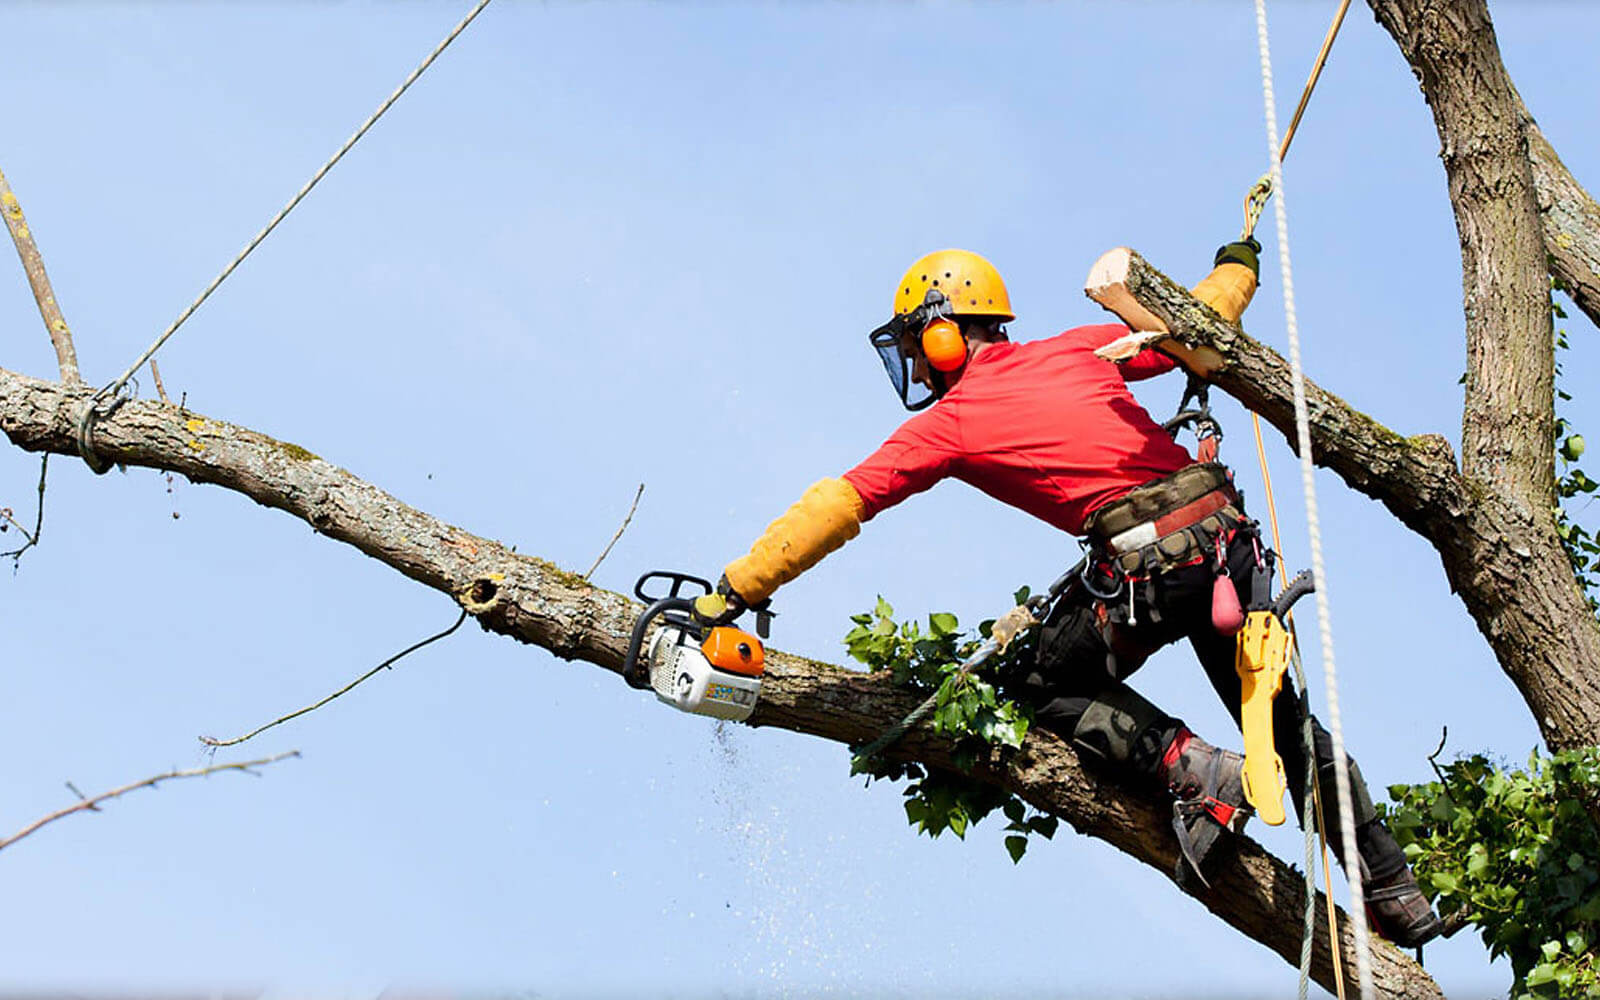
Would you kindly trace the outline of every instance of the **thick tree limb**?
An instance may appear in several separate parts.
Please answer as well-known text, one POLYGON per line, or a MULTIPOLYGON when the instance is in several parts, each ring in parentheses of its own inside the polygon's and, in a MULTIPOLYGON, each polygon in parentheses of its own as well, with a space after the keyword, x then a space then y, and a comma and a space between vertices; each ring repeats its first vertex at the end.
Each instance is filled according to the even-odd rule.
MULTIPOLYGON (((96 425, 95 447, 109 461, 179 472, 194 481, 217 484, 304 520, 320 533, 346 543, 430 587, 451 595, 486 628, 547 649, 563 659, 580 659, 618 671, 638 605, 544 562, 435 519, 297 446, 159 402, 130 401, 96 425)), ((1164 873, 1173 871, 1178 855, 1162 800, 1123 789, 1084 769, 1070 749, 1047 733, 1035 732, 1008 767, 991 762, 978 772, 1089 835, 1105 840, 1164 873)), ((913 706, 915 696, 895 689, 883 679, 770 650, 763 699, 751 724, 784 728, 847 744, 865 742, 913 706)), ((1210 889, 1191 893, 1214 914, 1292 962, 1297 962, 1304 890, 1301 875, 1246 838, 1238 838, 1238 851, 1220 862, 1210 889)), ((75 455, 74 418, 91 394, 89 389, 50 383, 0 369, 0 427, 14 444, 27 450, 75 455)), ((1439 997, 1439 989, 1423 970, 1397 949, 1380 943, 1373 955, 1378 986, 1386 997, 1439 997)), ((892 751, 899 756, 949 768, 950 746, 918 728, 892 751)), ((1326 938, 1320 940, 1314 971, 1318 982, 1333 988, 1326 938)), ((1353 945, 1347 933, 1341 943, 1347 962, 1353 962, 1353 945)))
POLYGON ((1543 236, 1551 273, 1568 288, 1574 301, 1596 326, 1600 326, 1600 206, 1575 179, 1558 156, 1518 96, 1517 105, 1526 135, 1543 229, 1543 236))
MULTIPOLYGON (((1556 535, 1550 506, 1464 476, 1455 466, 1448 443, 1436 434, 1404 438, 1309 380, 1306 387, 1314 461, 1340 475, 1353 488, 1377 500, 1436 547, 1451 582, 1533 712, 1546 741, 1555 749, 1593 744, 1600 729, 1600 676, 1592 667, 1600 661, 1600 624, 1590 611, 1556 535)), ((1296 441, 1289 365, 1284 358, 1226 322, 1131 250, 1119 249, 1106 254, 1091 271, 1089 295, 1118 306, 1118 313, 1139 329, 1163 329, 1188 348, 1173 352, 1191 359, 1200 351, 1211 381, 1278 428, 1292 450, 1296 441)))
POLYGON ((38 307, 56 353, 62 380, 73 384, 81 381, 71 334, 57 302, 40 254, 25 219, 19 201, 0 172, 0 212, 16 247, 38 307))

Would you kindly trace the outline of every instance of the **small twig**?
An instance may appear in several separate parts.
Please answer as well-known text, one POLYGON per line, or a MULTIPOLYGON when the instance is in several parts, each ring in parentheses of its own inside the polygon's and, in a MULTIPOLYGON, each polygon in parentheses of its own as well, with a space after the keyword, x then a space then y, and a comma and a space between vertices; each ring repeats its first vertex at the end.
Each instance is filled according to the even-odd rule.
POLYGON ((74 805, 57 811, 41 818, 14 834, 0 841, 0 849, 7 847, 50 823, 77 812, 88 811, 99 811, 99 804, 140 788, 153 787, 162 781, 203 776, 230 770, 256 774, 251 768, 271 764, 287 758, 300 756, 298 749, 270 757, 250 761, 229 763, 188 770, 176 770, 157 775, 102 793, 91 798, 85 798, 70 782, 66 784, 81 800, 74 805))
POLYGON ((464 610, 455 623, 445 630, 416 643, 379 664, 342 688, 313 704, 278 718, 242 736, 227 740, 220 740, 207 736, 198 737, 202 743, 214 749, 240 744, 272 728, 314 711, 348 692, 380 671, 391 666, 394 662, 423 647, 446 637, 458 629, 466 619, 468 612, 464 610))
POLYGON ((171 401, 166 392, 162 381, 157 363, 155 358, 151 358, 149 364, 157 392, 162 402, 170 405, 171 401))
POLYGON ((1435 751, 1426 758, 1439 780, 1442 786, 1448 787, 1448 783, 1445 776, 1436 763, 1437 758, 1444 749, 1447 740, 1448 726, 1442 726, 1441 740, 1435 751))
POLYGON ((0 209, 24 268, 33 294, 57 355, 62 381, 69 384, 82 382, 70 332, 56 300, 41 257, 17 198, 0 172, 0 209))
POLYGON ((646 484, 641 483, 625 518, 615 534, 588 571, 582 577, 586 582, 607 556, 626 529, 635 513, 646 484))
POLYGON ((12 515, 12 511, 8 508, 0 509, 0 515, 18 528, 25 538, 25 544, 17 549, 0 554, 0 558, 13 558, 15 566, 24 552, 29 548, 37 545, 42 532, 42 522, 49 453, 45 453, 41 462, 41 473, 37 489, 38 495, 38 507, 35 526, 31 535, 12 515))

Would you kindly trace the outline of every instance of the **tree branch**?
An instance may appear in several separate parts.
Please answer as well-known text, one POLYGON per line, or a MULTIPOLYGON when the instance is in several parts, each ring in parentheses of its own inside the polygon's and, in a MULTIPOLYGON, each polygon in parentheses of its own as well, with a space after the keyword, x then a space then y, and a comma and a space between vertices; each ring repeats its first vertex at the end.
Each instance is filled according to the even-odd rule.
POLYGON ((254 774, 251 768, 268 765, 291 757, 299 758, 299 750, 294 750, 263 759, 207 766, 203 768, 169 771, 87 798, 68 781, 67 786, 81 800, 75 804, 42 817, 16 833, 0 840, 0 849, 6 848, 50 823, 78 812, 99 810, 100 803, 144 787, 154 787, 162 781, 204 776, 230 770, 254 774))
POLYGON ((382 670, 390 667, 405 656, 454 633, 466 619, 468 611, 464 609, 452 625, 443 630, 415 643, 378 664, 344 686, 314 703, 279 717, 243 735, 225 740, 207 736, 199 736, 200 742, 213 750, 241 744, 268 730, 314 711, 347 693, 382 670))
MULTIPOLYGON (((577 575, 439 521, 297 446, 155 401, 131 400, 99 423, 95 445, 104 457, 120 464, 158 468, 233 490, 298 518, 432 588, 450 594, 486 628, 544 648, 564 659, 581 659, 615 671, 620 668, 638 604, 588 584, 577 575)), ((978 776, 1001 785, 1091 836, 1105 840, 1165 874, 1174 871, 1178 854, 1170 828, 1170 805, 1157 796, 1117 787, 1083 769, 1070 748, 1046 732, 1034 732, 1008 766, 989 761, 978 776)), ((886 680, 769 649, 763 697, 750 724, 784 728, 849 745, 871 739, 916 704, 917 696, 893 687, 886 680)), ((1292 962, 1298 961, 1304 892, 1301 875, 1244 837, 1234 855, 1221 860, 1210 889, 1190 893, 1222 919, 1292 962)), ((73 416, 92 392, 0 370, 0 430, 25 450, 76 454, 73 416)), ((1400 950, 1380 944, 1374 955, 1378 985, 1390 997, 1439 997, 1438 987, 1400 950)), ((919 727, 894 749, 894 755, 952 769, 951 745, 919 727)), ((1325 938, 1314 963, 1318 981, 1331 988, 1332 974, 1325 938)), ((1340 947, 1351 962, 1354 947, 1347 934, 1340 947)))
POLYGON ((26 272, 33 294, 55 350, 62 380, 69 383, 81 382, 75 351, 70 332, 57 303, 42 260, 17 198, 0 171, 0 210, 26 272))
MULTIPOLYGON (((1600 675, 1591 665, 1600 662, 1600 627, 1574 577, 1555 530, 1551 508, 1513 490, 1490 486, 1462 474, 1455 466, 1447 441, 1434 434, 1403 437, 1308 379, 1306 386, 1314 461, 1338 474, 1349 486, 1377 500, 1437 548, 1450 581, 1496 653, 1498 661, 1525 698, 1547 742, 1555 749, 1591 745, 1600 729, 1600 675)), ((1290 368, 1286 360, 1222 319, 1134 252, 1123 248, 1109 252, 1091 269, 1088 292, 1136 328, 1168 333, 1159 344, 1273 424, 1296 449, 1290 368)))
MULTIPOLYGON (((15 568, 21 557, 28 549, 37 545, 42 534, 42 521, 48 469, 48 453, 41 458, 41 469, 37 491, 38 495, 37 504, 36 523, 31 533, 19 522, 15 518, 10 508, 0 508, 0 517, 16 527, 24 539, 24 544, 18 548, 0 554, 0 558, 12 558, 15 568)), ((6 529, 0 524, 0 532, 6 529)))
POLYGON ((1596 326, 1600 326, 1600 206, 1574 178, 1537 125, 1519 95, 1515 95, 1516 105, 1526 135, 1550 272, 1569 290, 1574 301, 1596 326))

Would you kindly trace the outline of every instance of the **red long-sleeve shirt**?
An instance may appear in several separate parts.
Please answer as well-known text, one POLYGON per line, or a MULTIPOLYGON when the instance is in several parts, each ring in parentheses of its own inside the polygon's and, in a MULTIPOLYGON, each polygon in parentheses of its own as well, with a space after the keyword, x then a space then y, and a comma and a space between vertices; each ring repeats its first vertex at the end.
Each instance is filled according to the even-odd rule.
POLYGON ((1095 357, 1093 350, 1129 332, 1124 325, 1083 326, 1037 342, 989 344, 972 359, 956 385, 934 406, 908 420, 874 453, 843 476, 862 499, 864 520, 947 477, 954 477, 1070 533, 1081 536, 1088 514, 1137 486, 1194 462, 1132 396, 1125 383, 1165 373, 1176 365, 1172 359, 1148 349, 1121 366, 1095 357))

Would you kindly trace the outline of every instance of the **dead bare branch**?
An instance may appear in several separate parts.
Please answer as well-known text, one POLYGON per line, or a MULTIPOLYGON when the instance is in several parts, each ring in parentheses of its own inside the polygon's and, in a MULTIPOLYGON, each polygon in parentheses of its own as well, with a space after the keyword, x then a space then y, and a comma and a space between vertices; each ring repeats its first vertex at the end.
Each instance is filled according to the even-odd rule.
POLYGON ((214 765, 194 769, 170 771, 113 789, 87 799, 69 781, 66 786, 80 798, 75 804, 42 817, 9 837, 0 840, 0 851, 48 824, 77 812, 98 811, 101 803, 141 788, 155 786, 163 781, 205 776, 216 773, 233 770, 255 775, 253 768, 268 765, 291 757, 297 758, 301 755, 298 749, 255 760, 214 765))
POLYGON ((629 510, 626 516, 615 534, 588 571, 583 574, 583 579, 587 581, 607 556, 625 531, 635 513, 646 484, 641 483, 638 488, 629 510))
POLYGON ((385 668, 414 651, 452 634, 466 619, 468 612, 463 610, 455 623, 445 630, 418 642, 385 660, 342 688, 313 704, 278 718, 242 736, 227 740, 219 740, 206 736, 198 737, 202 743, 213 749, 238 745, 270 729, 316 710, 351 690, 385 668))
POLYGON ((0 209, 27 275, 33 294, 55 350, 62 380, 68 383, 81 383, 76 355, 70 332, 57 302, 40 254, 24 217, 20 204, 0 171, 0 209))
POLYGON ((32 534, 16 520, 10 508, 0 509, 0 516, 18 528, 26 542, 20 548, 0 554, 0 558, 12 558, 15 565, 23 553, 38 543, 42 530, 42 523, 49 454, 42 456, 40 477, 37 489, 38 495, 38 505, 35 525, 32 534))

